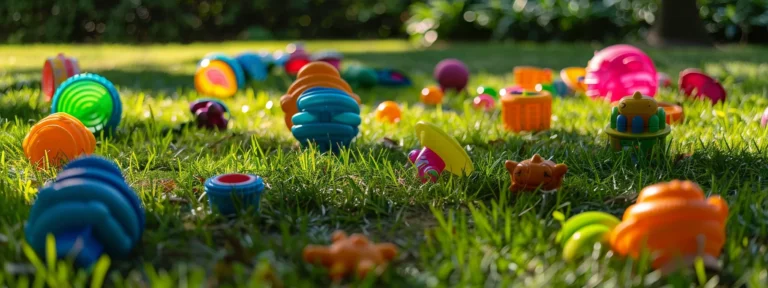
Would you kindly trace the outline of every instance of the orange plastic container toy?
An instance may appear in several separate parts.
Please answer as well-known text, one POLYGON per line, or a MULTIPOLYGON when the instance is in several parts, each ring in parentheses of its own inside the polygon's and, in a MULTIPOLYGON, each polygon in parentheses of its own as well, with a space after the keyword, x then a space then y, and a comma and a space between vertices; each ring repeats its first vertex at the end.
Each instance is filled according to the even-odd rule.
POLYGON ((703 257, 705 264, 715 263, 721 252, 725 239, 725 227, 728 214, 728 204, 718 196, 712 196, 706 199, 701 189, 695 182, 675 180, 667 183, 660 183, 646 187, 640 193, 636 203, 625 211, 622 222, 611 232, 610 241, 613 250, 619 254, 637 259, 644 249, 648 249, 652 258, 652 267, 665 270, 674 269, 681 259, 689 265, 696 255, 703 257))
POLYGON ((545 90, 540 92, 525 92, 521 94, 515 93, 507 93, 501 97, 501 107, 502 111, 501 116, 505 130, 518 132, 525 131, 541 131, 550 129, 552 110, 552 97, 550 93, 545 90))
POLYGON ((285 122, 289 131, 293 125, 292 116, 298 112, 298 108, 296 104, 299 96, 308 89, 315 87, 335 88, 347 92, 358 104, 361 103, 361 99, 353 93, 349 84, 341 78, 340 74, 334 66, 325 62, 317 61, 303 66, 297 75, 297 79, 290 85, 286 94, 280 98, 281 107, 285 114, 285 122))
POLYGON ((518 66, 520 67, 515 67, 513 71, 514 83, 520 87, 525 90, 535 91, 536 85, 539 84, 551 84, 553 81, 552 71, 549 69, 544 69, 536 67, 522 66, 518 66))
POLYGON ((382 271, 386 266, 398 253, 396 246, 390 243, 385 243, 377 244, 373 243, 365 236, 361 234, 354 234, 348 237, 343 231, 335 231, 332 236, 332 244, 329 246, 323 246, 309 245, 303 249, 303 259, 307 262, 324 266, 329 270, 329 275, 333 280, 338 281, 354 271, 360 278, 364 278, 367 274, 376 269, 377 273, 382 271))
POLYGON ((45 168, 47 163, 55 167, 61 167, 63 161, 71 160, 83 154, 90 154, 94 153, 96 141, 94 136, 79 120, 65 113, 54 113, 41 120, 32 127, 26 136, 22 144, 25 154, 30 161, 40 169, 45 168))

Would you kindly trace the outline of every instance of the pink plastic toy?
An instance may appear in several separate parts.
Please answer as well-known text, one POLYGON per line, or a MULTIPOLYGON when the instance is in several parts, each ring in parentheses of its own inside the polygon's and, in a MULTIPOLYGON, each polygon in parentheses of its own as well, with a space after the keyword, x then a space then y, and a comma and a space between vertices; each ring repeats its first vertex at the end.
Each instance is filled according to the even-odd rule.
POLYGON ((764 127, 768 126, 768 109, 767 107, 763 114, 761 121, 761 126, 764 127))
POLYGON ((421 121, 416 124, 415 129, 422 148, 411 151, 408 156, 409 160, 417 167, 419 177, 424 184, 429 181, 436 182, 440 174, 444 171, 448 171, 456 175, 463 176, 469 175, 473 170, 473 165, 471 160, 466 152, 456 140, 431 123, 421 121))
POLYGON ((721 101, 725 101, 727 94, 725 90, 719 82, 701 71, 697 69, 690 68, 683 70, 680 74, 679 83, 679 88, 687 97, 691 97, 696 99, 707 98, 711 101, 713 105, 721 101))
POLYGON ((589 62, 585 79, 587 86, 586 95, 594 99, 605 99, 611 102, 619 101, 623 97, 632 95, 636 92, 652 97, 656 95, 658 82, 656 69, 652 61, 644 52, 637 48, 629 45, 622 44, 608 47, 595 53, 594 57, 589 62))
POLYGON ((486 111, 488 111, 492 110, 495 106, 495 99, 491 96, 487 94, 481 94, 479 95, 473 99, 473 104, 475 109, 479 110, 482 109, 486 111))

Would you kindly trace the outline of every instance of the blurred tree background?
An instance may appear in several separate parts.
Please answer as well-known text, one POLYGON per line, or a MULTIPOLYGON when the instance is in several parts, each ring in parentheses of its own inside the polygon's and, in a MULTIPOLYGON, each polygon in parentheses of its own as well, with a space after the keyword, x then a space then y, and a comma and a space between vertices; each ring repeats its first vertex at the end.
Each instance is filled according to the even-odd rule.
MULTIPOLYGON (((439 40, 498 40, 509 39, 539 41, 618 41, 644 38, 655 21, 661 0, 440 0, 429 1, 408 0, 4 0, 0 7, 0 42, 15 43, 51 42, 57 43, 82 42, 151 43, 235 40, 306 39, 345 39, 408 38, 418 45, 429 46, 439 40)), ((711 38, 718 42, 768 43, 768 0, 697 0, 700 18, 711 38)))

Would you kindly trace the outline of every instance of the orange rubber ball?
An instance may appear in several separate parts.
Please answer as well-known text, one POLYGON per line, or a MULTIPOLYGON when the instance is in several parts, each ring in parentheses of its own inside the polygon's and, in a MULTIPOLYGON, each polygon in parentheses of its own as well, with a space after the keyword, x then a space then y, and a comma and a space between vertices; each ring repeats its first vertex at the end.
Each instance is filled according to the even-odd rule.
POLYGON ((401 117, 401 110, 399 106, 396 102, 392 101, 385 101, 378 105, 375 114, 375 116, 378 121, 393 123, 399 122, 401 117))
POLYGON ((437 86, 430 86, 422 89, 420 99, 425 104, 432 105, 436 105, 441 103, 443 99, 444 94, 442 90, 437 86))
POLYGON ((96 141, 94 135, 77 119, 65 113, 59 112, 50 115, 41 120, 32 127, 23 141, 22 146, 25 154, 32 164, 41 169, 45 167, 47 163, 54 167, 60 167, 64 161, 70 161, 83 154, 92 154, 95 150, 96 141))

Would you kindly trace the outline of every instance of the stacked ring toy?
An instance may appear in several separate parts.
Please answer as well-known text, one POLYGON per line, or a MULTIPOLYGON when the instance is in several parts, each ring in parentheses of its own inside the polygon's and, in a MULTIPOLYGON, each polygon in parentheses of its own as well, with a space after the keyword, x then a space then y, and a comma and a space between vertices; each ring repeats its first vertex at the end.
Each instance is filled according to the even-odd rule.
POLYGON ((678 256, 688 261, 694 256, 702 256, 706 263, 713 263, 719 256, 725 241, 725 228, 728 215, 728 204, 718 196, 712 196, 705 200, 702 189, 696 183, 689 181, 674 180, 667 183, 660 183, 646 187, 640 193, 636 203, 625 211, 622 222, 615 227, 610 236, 610 242, 614 251, 621 255, 627 255, 637 259, 645 248, 653 258, 652 266, 656 269, 677 263, 678 256))
POLYGON ((43 67, 41 81, 41 87, 42 91, 45 96, 46 101, 50 101, 54 94, 58 86, 62 84, 67 79, 75 75, 80 74, 80 68, 77 59, 70 57, 66 57, 62 52, 55 57, 47 58, 43 67))
POLYGON ((226 105, 221 101, 214 99, 200 99, 190 103, 190 111, 195 117, 195 121, 198 127, 203 128, 224 130, 227 128, 231 115, 226 105))
POLYGON ((307 90, 314 87, 335 88, 347 93, 351 97, 359 104, 361 101, 359 97, 353 93, 349 84, 341 78, 339 71, 326 62, 317 62, 312 62, 304 66, 297 74, 297 78, 289 87, 287 93, 280 98, 281 107, 285 114, 285 122, 288 129, 291 130, 293 126, 292 116, 298 112, 297 99, 307 90))
POLYGON ((342 147, 347 147, 359 132, 358 126, 361 122, 359 104, 343 90, 335 88, 314 87, 304 91, 298 99, 297 104, 299 112, 292 116, 293 126, 291 130, 295 138, 304 146, 315 143, 321 152, 330 151, 337 151, 342 147))
POLYGON ((46 163, 54 167, 58 167, 64 162, 74 159, 79 156, 85 154, 91 154, 94 152, 96 143, 94 135, 77 119, 65 113, 54 113, 41 120, 32 127, 22 143, 23 149, 25 154, 32 164, 39 168, 44 168, 46 163))
POLYGON ((604 244, 608 244, 610 233, 612 229, 620 223, 620 220, 614 216, 603 212, 591 211, 573 216, 563 223, 563 227, 555 239, 563 245, 563 259, 567 261, 572 261, 593 247, 596 242, 600 242, 604 244))
POLYGON ((258 211, 262 192, 265 186, 261 177, 249 174, 232 173, 228 174, 220 175, 207 179, 204 184, 206 193, 211 209, 215 210, 224 215, 234 215, 240 210, 246 210, 250 207, 254 207, 254 211, 258 211))
POLYGON ((115 87, 110 81, 103 77, 95 74, 87 73, 72 76, 58 88, 52 99, 51 113, 63 112, 71 115, 76 118, 92 132, 95 133, 104 130, 112 131, 118 126, 121 120, 122 112, 122 104, 118 93, 115 87))
MULTIPOLYGON (((216 97, 225 98, 233 96, 240 87, 244 87, 245 83, 245 73, 240 63, 235 59, 220 53, 212 53, 205 56, 199 64, 194 76, 195 87, 199 94, 216 97)), ((245 56, 239 57, 245 62, 253 60, 253 58, 245 56)))
POLYGON ((56 241, 56 257, 62 259, 74 255, 75 264, 81 267, 89 267, 104 253, 113 258, 125 257, 141 239, 145 225, 145 215, 139 198, 125 181, 118 167, 112 162, 103 158, 94 156, 83 156, 69 163, 57 177, 54 182, 41 188, 29 216, 25 230, 26 240, 38 255, 46 255, 46 236, 52 233, 56 241))

